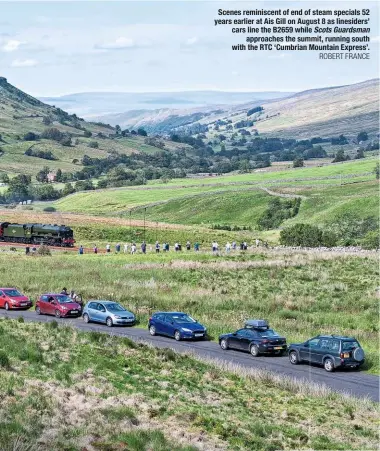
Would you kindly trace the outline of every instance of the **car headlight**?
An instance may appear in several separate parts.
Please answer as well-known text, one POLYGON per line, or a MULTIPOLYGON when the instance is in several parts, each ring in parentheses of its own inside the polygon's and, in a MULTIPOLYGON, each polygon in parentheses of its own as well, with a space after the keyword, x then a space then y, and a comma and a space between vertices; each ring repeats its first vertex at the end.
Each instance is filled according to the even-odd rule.
POLYGON ((65 306, 60 307, 63 309, 61 310, 67 310, 67 307, 65 306))
POLYGON ((121 319, 121 317, 117 315, 114 315, 114 318, 119 319, 121 319))
POLYGON ((17 301, 12 299, 9 301, 13 304, 16 304, 17 301))
POLYGON ((187 332, 191 332, 193 331, 187 328, 182 328, 182 331, 187 332))

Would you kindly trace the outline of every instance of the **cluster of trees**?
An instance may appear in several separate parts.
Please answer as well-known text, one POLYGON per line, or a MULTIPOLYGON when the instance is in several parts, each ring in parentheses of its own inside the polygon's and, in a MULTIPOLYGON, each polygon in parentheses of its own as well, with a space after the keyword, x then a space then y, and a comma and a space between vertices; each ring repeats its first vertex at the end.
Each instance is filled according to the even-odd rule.
POLYGON ((61 195, 61 193, 53 188, 51 184, 33 186, 31 176, 21 174, 9 180, 7 190, 0 198, 0 203, 7 203, 18 202, 28 200, 53 200, 58 199, 61 195))
POLYGON ((264 110, 265 109, 261 106, 257 106, 259 107, 255 107, 247 111, 247 116, 249 116, 253 114, 264 110))
POLYGON ((157 137, 147 137, 144 141, 144 143, 152 146, 155 147, 162 149, 165 147, 165 142, 157 137))
POLYGON ((280 234, 280 244, 287 246, 298 247, 332 247, 336 245, 336 237, 330 233, 323 231, 316 226, 308 224, 298 223, 293 226, 283 229, 280 234))
POLYGON ((248 226, 242 226, 223 224, 212 224, 210 229, 219 230, 238 231, 251 231, 252 229, 252 227, 248 226))
POLYGON ((187 144, 195 148, 196 149, 205 147, 205 144, 202 138, 198 137, 194 137, 189 135, 183 135, 175 133, 170 136, 170 139, 174 142, 187 144))
POLYGON ((300 198, 282 200, 278 197, 274 197, 269 203, 267 209, 263 213, 258 220, 258 226, 260 230, 269 230, 274 229, 279 227, 284 220, 294 217, 298 214, 301 202, 300 198))
POLYGON ((281 231, 280 236, 280 243, 287 246, 316 247, 322 246, 331 247, 339 245, 344 246, 359 245, 367 249, 378 249, 380 240, 379 231, 379 220, 376 216, 361 217, 355 212, 346 211, 336 215, 332 221, 322 227, 300 223, 296 224, 281 231))
POLYGON ((243 148, 234 147, 231 149, 226 150, 226 146, 222 146, 219 155, 230 159, 236 156, 245 159, 251 159, 253 155, 266 154, 271 154, 276 161, 293 161, 297 159, 307 160, 313 158, 322 158, 328 155, 321 145, 314 145, 311 140, 304 140, 298 141, 293 139, 271 138, 254 137, 247 145, 247 140, 244 136, 237 141, 233 139, 230 144, 237 146, 246 146, 243 148))
POLYGON ((46 151, 37 149, 32 146, 25 151, 25 155, 30 156, 37 157, 42 159, 51 160, 57 160, 57 158, 53 155, 51 151, 46 151))
POLYGON ((31 132, 26 133, 23 137, 24 141, 37 141, 40 139, 50 139, 60 143, 61 145, 66 146, 71 146, 72 142, 71 141, 72 137, 70 134, 61 132, 60 130, 55 127, 51 127, 44 130, 41 135, 31 132))
POLYGON ((252 127, 254 125, 254 121, 250 120, 242 120, 238 122, 237 121, 234 125, 234 128, 237 129, 248 127, 252 127))

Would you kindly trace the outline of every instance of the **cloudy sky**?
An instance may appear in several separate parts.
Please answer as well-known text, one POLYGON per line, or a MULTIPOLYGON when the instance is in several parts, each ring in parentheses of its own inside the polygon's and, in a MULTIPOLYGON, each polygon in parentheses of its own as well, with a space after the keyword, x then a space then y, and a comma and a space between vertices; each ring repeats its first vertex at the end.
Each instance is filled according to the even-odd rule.
POLYGON ((0 3, 0 76, 6 76, 9 82, 35 96, 51 96, 82 92, 105 91, 123 91, 127 92, 197 90, 263 91, 268 90, 298 91, 323 86, 348 84, 378 77, 379 32, 377 19, 378 11, 375 2, 300 2, 267 2, 177 1, 126 1, 122 2, 78 1, 20 2, 14 0, 0 3), (353 8, 371 7, 371 34, 373 39, 370 45, 371 57, 370 61, 322 61, 312 52, 238 52, 230 50, 233 43, 244 42, 245 36, 232 35, 229 27, 214 26, 218 8, 231 9, 296 7, 333 9, 341 6, 353 8))

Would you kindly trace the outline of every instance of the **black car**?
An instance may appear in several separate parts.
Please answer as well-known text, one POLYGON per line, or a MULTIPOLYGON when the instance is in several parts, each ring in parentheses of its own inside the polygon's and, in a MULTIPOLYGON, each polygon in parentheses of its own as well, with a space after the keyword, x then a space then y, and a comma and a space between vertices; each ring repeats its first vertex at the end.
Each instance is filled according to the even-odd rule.
POLYGON ((274 330, 269 328, 269 326, 265 321, 259 320, 259 323, 254 320, 246 322, 246 327, 233 333, 220 335, 219 340, 219 344, 223 350, 234 349, 250 352, 252 356, 257 356, 261 354, 274 353, 280 355, 284 354, 287 350, 286 339, 277 334, 274 330))
POLYGON ((343 336, 327 335, 320 335, 309 340, 303 343, 289 345, 289 359, 292 364, 297 364, 302 362, 306 362, 314 364, 323 365, 326 371, 331 372, 340 367, 353 368, 358 368, 365 362, 365 354, 359 343, 355 338, 343 336))

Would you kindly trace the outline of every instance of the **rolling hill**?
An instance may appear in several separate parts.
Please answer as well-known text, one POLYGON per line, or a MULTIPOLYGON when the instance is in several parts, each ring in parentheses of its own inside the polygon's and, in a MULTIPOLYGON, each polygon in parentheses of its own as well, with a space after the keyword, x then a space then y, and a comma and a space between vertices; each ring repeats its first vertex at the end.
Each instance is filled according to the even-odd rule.
MULTIPOLYGON (((114 128, 101 123, 87 122, 73 114, 69 114, 61 109, 44 103, 37 99, 25 93, 8 82, 6 78, 0 76, 0 173, 11 175, 20 173, 34 175, 46 165, 52 170, 60 169, 65 172, 74 172, 82 169, 81 160, 85 154, 92 158, 105 158, 115 153, 128 155, 141 152, 154 153, 159 149, 145 143, 144 137, 135 135, 126 137, 116 136, 114 128), (55 139, 43 138, 43 133, 50 128, 57 129, 62 135, 71 137, 71 145, 63 145, 61 141, 55 139), (47 159, 24 154, 31 148, 36 152, 50 152, 54 159, 47 159), (28 132, 42 137, 40 139, 26 139, 28 132), (89 147, 94 140, 98 142, 98 147, 89 147)), ((168 150, 186 147, 166 139, 164 147, 168 150)))
MULTIPOLYGON (((134 114, 149 114, 150 110, 164 109, 168 110, 175 109, 184 109, 201 108, 207 106, 223 105, 236 105, 244 103, 248 101, 263 101, 271 99, 285 97, 292 94, 292 92, 283 92, 277 91, 269 92, 234 92, 212 91, 184 91, 182 92, 139 92, 135 93, 129 92, 96 92, 80 93, 65 95, 58 97, 41 97, 40 100, 51 105, 57 105, 66 111, 78 114, 89 120, 108 114, 115 114, 134 111, 134 114)), ((124 125, 123 117, 117 122, 117 115, 108 122, 114 125, 124 125)), ((130 116, 126 113, 126 117, 130 116)))
MULTIPOLYGON (((379 89, 379 79, 374 79, 351 85, 325 88, 305 91, 282 98, 261 101, 257 100, 239 105, 217 106, 204 108, 170 109, 159 109, 151 111, 137 111, 101 116, 101 120, 114 124, 119 123, 126 127, 132 127, 143 126, 154 132, 168 132, 180 126, 198 123, 213 127, 217 120, 227 121, 231 120, 232 125, 247 119, 247 111, 259 105, 263 107, 263 112, 249 117, 254 119, 254 126, 244 127, 249 131, 256 130, 261 134, 304 139, 317 136, 328 137, 344 134, 352 136, 364 129, 373 134, 378 133, 379 109, 378 93, 379 89)), ((225 127, 220 127, 221 132, 226 132, 225 127)))

